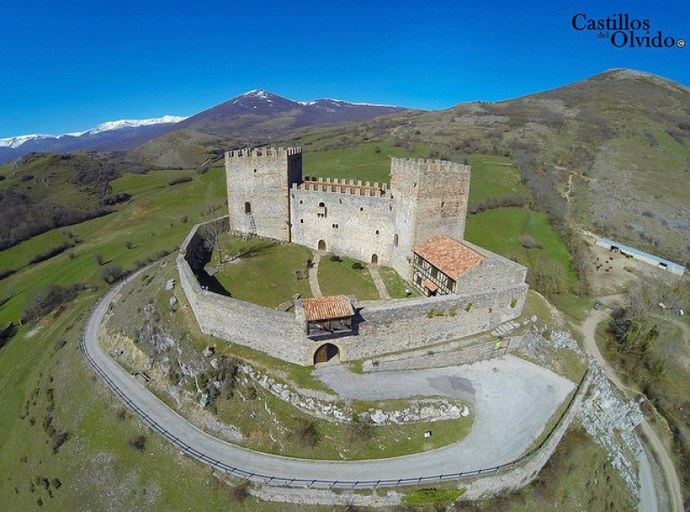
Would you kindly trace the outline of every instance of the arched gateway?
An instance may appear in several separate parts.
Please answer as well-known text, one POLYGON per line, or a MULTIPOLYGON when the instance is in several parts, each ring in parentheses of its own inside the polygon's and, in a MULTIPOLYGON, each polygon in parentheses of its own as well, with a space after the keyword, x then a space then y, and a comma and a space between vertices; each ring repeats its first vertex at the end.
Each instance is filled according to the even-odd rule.
POLYGON ((326 244, 324 240, 319 240, 318 243, 318 250, 325 251, 326 249, 326 244))
POLYGON ((335 358, 339 358, 339 348, 335 345, 330 343, 326 343, 317 348, 314 354, 314 364, 324 363, 332 360, 335 358))

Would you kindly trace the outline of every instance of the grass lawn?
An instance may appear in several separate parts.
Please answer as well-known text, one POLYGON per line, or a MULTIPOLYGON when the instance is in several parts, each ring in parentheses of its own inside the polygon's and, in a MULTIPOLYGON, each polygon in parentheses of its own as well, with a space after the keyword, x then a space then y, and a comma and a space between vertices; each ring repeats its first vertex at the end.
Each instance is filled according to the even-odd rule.
POLYGON ((319 283, 321 290, 324 295, 334 295, 338 294, 355 295, 358 300, 374 300, 380 298, 372 279, 369 271, 362 262, 363 268, 358 270, 352 268, 353 263, 358 260, 347 257, 341 257, 342 261, 332 261, 330 255, 326 255, 321 258, 319 265, 318 274, 319 283))
POLYGON ((303 297, 312 297, 306 272, 307 268, 306 262, 313 257, 312 251, 303 246, 295 244, 282 244, 270 239, 255 237, 245 239, 241 236, 223 235, 219 243, 220 249, 215 250, 210 263, 220 269, 215 277, 232 297, 257 304, 273 308, 287 301, 292 301, 294 294, 299 294, 303 297), (240 258, 227 263, 220 263, 221 257, 229 257, 240 254, 240 258))
POLYGON ((422 294, 413 286, 405 282, 402 278, 393 268, 382 266, 378 268, 378 270, 385 284, 387 290, 391 298, 403 298, 420 296, 422 294), (406 292, 407 289, 411 292, 408 296, 406 292))

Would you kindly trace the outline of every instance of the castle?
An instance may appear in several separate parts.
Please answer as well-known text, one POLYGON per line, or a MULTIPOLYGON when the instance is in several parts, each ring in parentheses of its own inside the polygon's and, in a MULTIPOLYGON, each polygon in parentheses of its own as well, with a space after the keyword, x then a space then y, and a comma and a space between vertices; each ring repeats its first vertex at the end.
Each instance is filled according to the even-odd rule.
POLYGON ((454 364, 497 356, 517 347, 500 340, 474 341, 471 337, 520 316, 527 292, 525 267, 464 240, 470 177, 469 166, 435 159, 391 158, 391 185, 350 180, 305 178, 302 174, 302 153, 300 148, 260 148, 225 152, 229 215, 209 222, 224 230, 267 237, 391 267, 425 294, 421 297, 368 301, 342 295, 296 299, 290 311, 272 309, 213 292, 201 286, 199 279, 210 256, 202 225, 195 226, 181 246, 177 262, 181 285, 201 331, 227 341, 241 344, 293 363, 309 365, 337 357, 342 361, 370 358, 460 339, 460 348, 452 353, 454 364))
POLYGON ((225 156, 230 229, 299 244, 312 248, 349 256, 367 262, 391 266, 406 280, 416 285, 427 294, 446 293, 454 290, 460 260, 469 259, 477 263, 483 258, 463 243, 470 177, 470 167, 442 160, 391 158, 391 184, 338 179, 303 178, 301 148, 264 148, 227 152, 225 156))

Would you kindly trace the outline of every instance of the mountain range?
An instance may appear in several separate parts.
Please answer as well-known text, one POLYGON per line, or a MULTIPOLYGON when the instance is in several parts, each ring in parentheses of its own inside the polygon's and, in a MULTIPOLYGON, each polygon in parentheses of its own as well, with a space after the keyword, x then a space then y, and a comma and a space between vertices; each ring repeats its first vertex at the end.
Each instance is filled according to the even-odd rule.
POLYGON ((85 131, 53 135, 39 134, 23 135, 0 139, 0 164, 34 152, 64 153, 79 150, 108 151, 124 150, 143 144, 164 134, 181 130, 191 130, 209 135, 226 136, 237 136, 243 134, 272 136, 291 129, 314 125, 368 120, 381 115, 406 110, 400 107, 351 102, 333 99, 321 99, 309 101, 295 101, 261 90, 252 90, 209 109, 188 117, 168 115, 156 118, 135 120, 129 119, 106 122, 85 131))

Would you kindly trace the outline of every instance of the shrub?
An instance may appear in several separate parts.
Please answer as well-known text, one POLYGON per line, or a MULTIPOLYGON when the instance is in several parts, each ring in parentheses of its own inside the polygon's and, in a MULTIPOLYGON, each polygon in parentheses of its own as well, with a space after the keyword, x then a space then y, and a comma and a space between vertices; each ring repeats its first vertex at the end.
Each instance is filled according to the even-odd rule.
POLYGON ((319 435, 316 423, 312 421, 303 421, 297 428, 295 432, 298 442, 302 445, 306 447, 314 447, 318 444, 319 440, 319 435))
POLYGON ((365 445, 370 442, 373 436, 373 428, 371 424, 365 421, 359 416, 355 416, 352 422, 348 426, 348 436, 351 442, 357 444, 365 445))
POLYGON ((5 327, 0 329, 0 348, 6 345, 16 332, 16 326, 11 322, 5 327))
POLYGON ((355 270, 362 270, 364 267, 365 266, 361 263, 362 262, 356 261, 352 264, 352 268, 355 270))
POLYGON ((330 261, 337 262, 341 262, 342 260, 342 258, 340 256, 336 255, 331 255, 330 257, 330 261))
POLYGON ((61 446, 68 440, 69 436, 68 432, 61 431, 55 433, 52 437, 53 439, 52 448, 53 454, 57 454, 61 446))
POLYGON ((563 293, 566 288, 566 278, 565 271, 562 266, 554 262, 542 262, 533 268, 530 275, 529 284, 541 293, 549 297, 563 293))
POLYGON ((491 209, 502 207, 522 207, 527 205, 526 199, 521 196, 513 195, 488 198, 483 201, 470 206, 468 209, 468 213, 475 214, 491 209))
POLYGON ((45 250, 39 253, 30 260, 29 263, 32 264, 44 261, 63 252, 72 246, 67 243, 63 243, 45 250))
POLYGON ((95 256, 95 259, 97 263, 99 266, 104 264, 105 262, 105 260, 102 255, 99 254, 95 256))
POLYGON ((533 249, 537 248, 541 249, 542 247, 531 235, 527 234, 522 234, 519 239, 519 243, 526 249, 533 249))
POLYGON ((233 503, 241 503, 245 501, 249 496, 249 482, 245 481, 232 486, 231 486, 229 491, 230 499, 233 503))
POLYGON ((122 269, 122 268, 115 264, 107 264, 101 271, 101 277, 104 282, 108 284, 111 284, 117 281, 127 273, 122 269))
POLYGON ((186 224, 188 221, 188 215, 187 217, 186 215, 181 217, 180 221, 182 224, 186 224))
POLYGON ((172 179, 169 183, 170 187, 171 186, 175 185, 192 181, 192 178, 188 176, 182 176, 172 179))
POLYGON ((118 192, 120 193, 112 194, 107 196, 102 199, 101 203, 106 206, 110 206, 127 201, 131 198, 131 194, 124 192, 118 192))
POLYGON ((129 444, 132 448, 142 453, 145 448, 146 444, 146 437, 143 435, 139 435, 130 439, 129 444))
POLYGON ((134 246, 133 242, 129 240, 127 240, 124 245, 125 245, 126 248, 131 250, 134 246))
POLYGON ((26 304, 22 317, 22 322, 30 322, 50 312, 59 306, 73 300, 84 287, 81 283, 65 286, 51 284, 43 290, 36 291, 29 299, 26 304))

